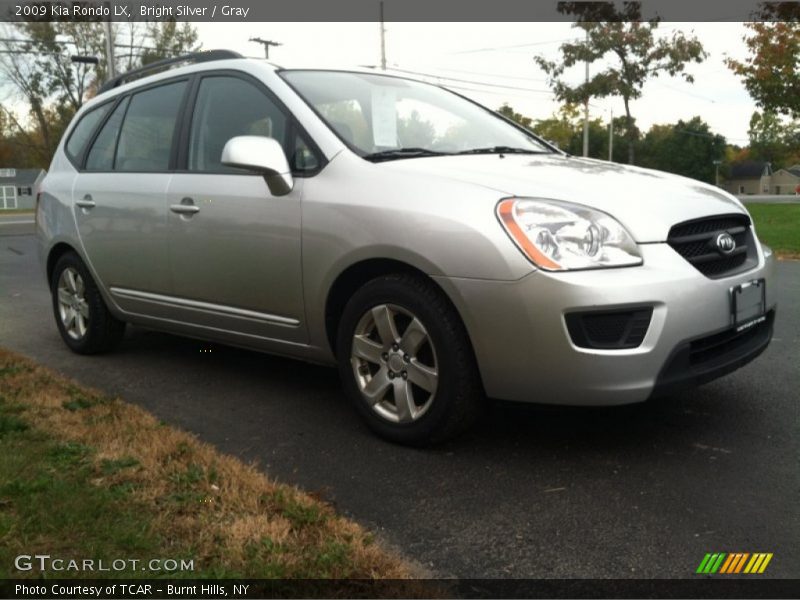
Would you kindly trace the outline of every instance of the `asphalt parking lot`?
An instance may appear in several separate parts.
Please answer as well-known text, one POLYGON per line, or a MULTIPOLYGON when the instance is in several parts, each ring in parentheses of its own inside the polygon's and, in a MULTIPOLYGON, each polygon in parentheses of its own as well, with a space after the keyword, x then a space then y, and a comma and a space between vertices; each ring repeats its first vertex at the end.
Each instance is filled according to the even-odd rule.
POLYGON ((85 358, 70 353, 59 338, 51 312, 48 290, 38 267, 31 223, 7 223, 31 219, 18 216, 0 219, 0 345, 21 352, 66 375, 147 408, 164 420, 193 432, 224 451, 260 465, 271 476, 318 493, 436 575, 470 577, 690 578, 706 552, 774 552, 766 577, 800 578, 800 458, 798 394, 800 387, 800 262, 780 262, 778 269, 779 306, 774 342, 761 358, 728 377, 687 394, 650 404, 610 409, 565 409, 495 404, 478 430, 444 447, 423 451, 386 444, 369 434, 344 399, 334 370, 133 328, 116 354, 85 358))

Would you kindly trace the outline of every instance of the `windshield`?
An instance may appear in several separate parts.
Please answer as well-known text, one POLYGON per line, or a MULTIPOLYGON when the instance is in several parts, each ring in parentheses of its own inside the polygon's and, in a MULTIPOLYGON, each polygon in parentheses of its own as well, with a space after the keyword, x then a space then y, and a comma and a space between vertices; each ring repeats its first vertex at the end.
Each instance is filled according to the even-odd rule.
POLYGON ((296 70, 280 72, 282 76, 350 147, 367 159, 382 160, 463 153, 551 153, 551 149, 485 108, 437 86, 391 76, 344 72, 296 70))

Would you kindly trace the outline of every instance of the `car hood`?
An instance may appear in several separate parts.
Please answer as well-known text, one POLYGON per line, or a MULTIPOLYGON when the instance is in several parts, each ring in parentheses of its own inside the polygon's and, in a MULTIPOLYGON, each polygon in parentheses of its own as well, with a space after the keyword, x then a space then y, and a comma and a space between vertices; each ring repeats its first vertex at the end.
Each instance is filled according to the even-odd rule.
POLYGON ((534 197, 568 201, 596 208, 613 216, 625 226, 637 242, 664 242, 672 225, 689 220, 718 214, 747 213, 739 201, 719 188, 692 179, 663 172, 598 160, 559 155, 496 155, 435 156, 380 163, 380 167, 410 174, 417 174, 471 183, 495 190, 502 196, 534 197))

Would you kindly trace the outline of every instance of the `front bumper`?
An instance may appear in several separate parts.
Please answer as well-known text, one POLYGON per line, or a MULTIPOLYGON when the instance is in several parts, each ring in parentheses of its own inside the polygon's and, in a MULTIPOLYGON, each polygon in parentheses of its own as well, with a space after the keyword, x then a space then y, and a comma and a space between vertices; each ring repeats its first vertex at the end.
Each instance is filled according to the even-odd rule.
POLYGON ((744 331, 738 331, 734 328, 729 328, 717 333, 689 340, 675 348, 658 376, 651 396, 667 396, 707 382, 734 371, 759 356, 767 347, 772 338, 775 308, 764 315, 764 321, 744 331))
POLYGON ((750 280, 763 278, 766 282, 766 308, 775 315, 774 259, 759 248, 758 267, 731 277, 709 280, 666 244, 647 244, 639 246, 645 262, 641 267, 550 273, 538 270, 517 281, 509 282, 439 277, 435 278, 457 306, 471 337, 486 393, 491 397, 518 401, 570 405, 613 405, 641 402, 656 394, 673 392, 684 386, 700 384, 742 366, 765 349, 771 336, 771 320, 766 334, 749 344, 740 344, 698 369, 680 362, 691 342, 730 329, 730 287, 750 280), (568 333, 564 315, 573 311, 635 308, 644 306, 653 307, 652 319, 642 344, 635 348, 616 350, 589 349, 576 346, 568 333))

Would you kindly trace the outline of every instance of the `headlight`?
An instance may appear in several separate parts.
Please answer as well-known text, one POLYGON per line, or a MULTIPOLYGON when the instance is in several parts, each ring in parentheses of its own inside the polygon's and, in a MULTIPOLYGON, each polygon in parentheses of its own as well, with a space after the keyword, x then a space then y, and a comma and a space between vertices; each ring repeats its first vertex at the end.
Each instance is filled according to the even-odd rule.
POLYGON ((507 233, 522 251, 536 266, 549 271, 628 266, 642 264, 642 259, 636 244, 631 236, 619 222, 607 214, 581 205, 555 200, 509 198, 501 201, 497 207, 497 214, 507 233))

